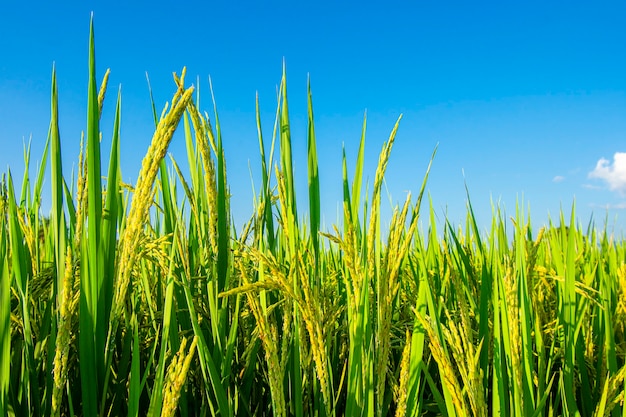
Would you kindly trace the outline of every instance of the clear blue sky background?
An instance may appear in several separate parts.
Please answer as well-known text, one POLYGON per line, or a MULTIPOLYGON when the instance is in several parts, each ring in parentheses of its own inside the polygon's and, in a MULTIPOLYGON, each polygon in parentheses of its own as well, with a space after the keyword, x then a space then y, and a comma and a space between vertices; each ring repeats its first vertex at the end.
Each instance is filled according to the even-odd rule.
MULTIPOLYGON (((336 223, 341 191, 341 148, 345 145, 352 171, 365 109, 368 113, 366 176, 372 184, 378 152, 401 112, 403 117, 388 171, 387 186, 393 202, 402 202, 409 190, 417 194, 432 149, 440 143, 428 187, 440 222, 446 214, 453 224, 462 224, 466 211, 466 183, 482 229, 489 228, 492 202, 499 203, 513 216, 517 200, 530 207, 535 228, 557 217, 561 207, 568 213, 575 198, 579 220, 586 225, 592 214, 600 226, 608 213, 609 225, 621 233, 626 230, 626 49, 626 5, 625 1, 432 2, 249 2, 235 1, 186 3, 97 1, 4 3, 0 15, 0 167, 21 178, 23 145, 32 137, 33 164, 41 158, 49 121, 50 76, 53 62, 57 63, 62 143, 66 176, 76 164, 81 131, 85 128, 86 112, 88 32, 90 13, 95 15, 98 79, 111 67, 110 87, 103 117, 103 154, 107 154, 117 87, 122 88, 122 173, 125 180, 133 183, 152 135, 152 118, 145 73, 149 73, 159 110, 175 90, 170 74, 187 65, 189 82, 198 78, 206 93, 209 74, 212 78, 225 142, 234 213, 240 225, 252 212, 251 170, 257 187, 260 179, 254 108, 255 94, 259 93, 266 135, 270 136, 284 57, 286 64, 301 212, 306 208, 306 85, 308 73, 312 81, 325 225, 336 223)), ((187 157, 180 136, 172 144, 170 152, 182 163, 187 157)), ((210 110, 207 94, 202 106, 210 110)))

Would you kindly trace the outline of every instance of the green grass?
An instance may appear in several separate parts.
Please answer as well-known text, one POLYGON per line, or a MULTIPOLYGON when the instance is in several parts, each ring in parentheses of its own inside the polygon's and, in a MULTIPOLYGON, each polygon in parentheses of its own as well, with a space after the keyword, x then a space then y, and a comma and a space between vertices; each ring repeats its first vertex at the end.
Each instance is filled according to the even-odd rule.
POLYGON ((64 151, 58 121, 56 71, 52 72, 50 130, 34 182, 29 177, 30 148, 26 149, 22 190, 16 190, 10 170, 0 182, 0 415, 169 416, 292 416, 462 416, 469 415, 560 416, 625 416, 626 243, 591 224, 583 230, 572 211, 537 229, 520 207, 511 220, 496 206, 487 232, 483 232, 469 203, 465 225, 437 224, 432 202, 422 208, 430 164, 415 198, 409 195, 388 221, 380 220, 382 184, 400 121, 391 127, 389 139, 383 144, 372 184, 363 184, 367 117, 363 120, 359 149, 343 151, 343 226, 321 229, 321 208, 324 195, 320 185, 311 84, 307 85, 307 209, 297 208, 286 76, 283 67, 272 137, 264 137, 257 99, 261 188, 251 199, 250 220, 238 231, 231 217, 227 166, 215 98, 210 115, 199 108, 200 94, 185 85, 185 71, 174 77, 173 98, 159 116, 153 102, 155 132, 134 185, 123 184, 120 165, 122 96, 117 94, 110 150, 101 149, 100 117, 107 89, 108 71, 98 84, 93 26, 90 31, 88 105, 86 128, 76 175, 65 177, 62 163, 64 151), (164 159, 176 129, 185 142, 188 171, 183 173, 175 159, 164 159), (48 175, 52 200, 50 213, 41 213, 42 187, 48 175), (355 167, 348 167, 346 151, 357 154, 355 167), (107 169, 101 165, 103 151, 109 154, 107 169))

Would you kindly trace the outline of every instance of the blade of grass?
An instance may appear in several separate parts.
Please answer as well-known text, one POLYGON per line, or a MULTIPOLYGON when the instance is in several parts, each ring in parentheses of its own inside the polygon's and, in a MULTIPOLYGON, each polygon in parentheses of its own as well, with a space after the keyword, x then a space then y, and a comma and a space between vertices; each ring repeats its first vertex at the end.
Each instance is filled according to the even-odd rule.
POLYGON ((308 123, 307 137, 308 171, 310 230, 316 261, 319 257, 319 240, 318 236, 320 228, 320 188, 318 171, 317 150, 314 123, 313 107, 310 80, 309 78, 307 86, 308 107, 307 105, 308 123))
POLYGON ((561 301, 560 314, 563 326, 565 341, 563 376, 564 387, 567 387, 564 391, 566 403, 565 405, 571 414, 569 415, 578 416, 580 415, 578 408, 574 386, 574 382, 576 378, 576 336, 576 288, 575 290, 576 281, 575 258, 576 258, 575 245, 576 226, 575 221, 575 206, 573 203, 571 213, 571 219, 567 236, 567 243, 563 254, 565 260, 564 271, 562 271, 564 278, 564 282, 561 287, 561 301))
POLYGON ((130 320, 130 326, 133 334, 131 366, 128 385, 128 417, 134 417, 138 416, 139 411, 140 383, 141 376, 140 371, 140 358, 141 352, 139 346, 139 336, 137 318, 135 311, 134 308, 130 320))
MULTIPOLYGON (((361 204, 361 193, 364 161, 365 145, 365 138, 367 123, 367 112, 364 113, 360 142, 356 161, 355 170, 352 186, 351 214, 358 228, 359 223, 358 219, 359 207, 361 204)), ((360 235, 360 230, 357 234, 360 235)))
POLYGON ((42 193, 48 157, 48 153, 50 146, 51 137, 51 133, 49 130, 48 134, 42 155, 42 158, 39 165, 36 179, 35 186, 33 193, 33 203, 29 214, 32 216, 37 215, 42 201, 42 193))
POLYGON ((297 214, 295 188, 293 176, 293 170, 290 127, 287 94, 287 89, 286 68, 283 62, 283 74, 280 86, 280 95, 282 102, 280 109, 280 143, 281 171, 285 178, 285 185, 287 196, 286 204, 288 208, 288 212, 293 216, 294 222, 297 222, 297 214))
POLYGON ((23 362, 21 366, 21 373, 22 391, 21 406, 25 413, 40 415, 39 386, 34 352, 35 348, 31 322, 29 290, 29 283, 31 278, 30 263, 30 255, 28 247, 24 241, 24 236, 20 224, 19 219, 22 214, 18 213, 18 209, 15 199, 12 176, 9 170, 7 177, 8 191, 8 237, 10 244, 10 254, 13 280, 17 294, 23 329, 23 351, 20 355, 23 362))
MULTIPOLYGON (((52 188, 51 192, 52 198, 51 216, 54 262, 56 266, 56 279, 53 283, 53 301, 56 308, 60 310, 64 294, 60 292, 63 287, 62 281, 65 277, 66 233, 66 225, 63 198, 64 186, 61 157, 61 147, 58 118, 58 95, 55 70, 53 66, 51 96, 51 117, 49 129, 49 137, 47 142, 51 143, 51 182, 52 188)), ((51 314, 50 316, 54 330, 50 336, 50 353, 48 357, 51 368, 54 352, 53 348, 57 342, 57 315, 51 314)), ((46 393, 49 400, 45 403, 49 414, 52 408, 53 380, 53 374, 48 372, 46 393)), ((43 176, 43 172, 39 172, 36 188, 40 186, 40 180, 43 176)))
MULTIPOLYGON (((229 270, 230 244, 230 237, 229 230, 230 226, 229 209, 229 199, 228 188, 226 176, 226 164, 222 140, 221 130, 213 88, 210 80, 210 90, 214 108, 215 122, 215 134, 217 141, 217 185, 218 221, 217 225, 218 231, 218 257, 217 261, 218 271, 218 294, 226 289, 229 282, 230 275, 229 270)), ((221 324, 223 329, 226 327, 225 318, 226 309, 222 310, 221 324)))
MULTIPOLYGON (((7 242, 7 238, 0 238, 0 414, 7 415, 10 406, 9 391, 11 376, 10 370, 11 354, 11 330, 10 326, 11 312, 11 305, 10 301, 12 280, 10 274, 7 242)), ((5 205, 0 203, 0 236, 8 236, 8 231, 6 222, 5 205)), ((4 199, 4 194, 0 191, 0 200, 4 199)), ((4 188, 4 177, 3 175, 1 186, 4 188)))
POLYGON ((115 271, 115 262, 118 233, 118 223, 120 204, 120 181, 121 177, 120 164, 120 140, 121 130, 120 126, 121 118, 121 88, 118 92, 114 119, 113 134, 109 159, 106 194, 104 204, 104 217, 102 223, 103 254, 104 268, 105 273, 102 284, 102 296, 101 298, 105 308, 103 310, 104 317, 109 317, 113 299, 115 271))
POLYGON ((20 198, 18 206, 32 207, 32 201, 30 185, 30 168, 31 146, 32 138, 28 141, 28 145, 24 144, 24 167, 25 167, 22 180, 22 186, 20 198))
POLYGON ((102 382, 101 378, 104 374, 104 361, 102 348, 104 344, 105 326, 109 319, 99 315, 99 304, 102 275, 103 270, 102 266, 103 256, 100 252, 101 232, 102 204, 101 167, 99 132, 99 110, 95 63, 94 26, 92 16, 90 24, 89 47, 89 77, 87 115, 87 229, 82 239, 84 243, 81 259, 88 262, 81 262, 79 333, 79 361, 81 374, 82 400, 83 414, 93 416, 99 413, 98 398, 102 388, 102 382))
MULTIPOLYGON (((174 277, 173 278, 176 245, 172 245, 171 249, 169 270, 166 280, 166 288, 163 315, 163 325, 161 333, 161 342, 159 358, 157 363, 157 367, 155 381, 153 387, 153 393, 150 398, 150 404, 148 412, 148 417, 156 417, 162 406, 162 398, 165 370, 165 363, 167 350, 169 345, 170 329, 170 324, 175 317, 173 313, 174 277)), ((179 232, 176 228, 173 235, 175 235, 179 232)))
MULTIPOLYGON (((263 204, 263 218, 261 236, 265 235, 267 237, 269 249, 273 252, 275 247, 274 238, 275 234, 274 229, 274 225, 272 213, 272 204, 270 180, 271 176, 271 168, 272 162, 271 157, 268 165, 266 158, 265 147, 261 124, 261 114, 259 104, 258 92, 256 98, 256 120, 260 151, 262 174, 262 197, 261 204, 263 204)), ((275 135, 274 134, 271 147, 273 153, 275 135)), ((276 115, 278 121, 279 110, 277 110, 276 115)))
MULTIPOLYGON (((51 161, 52 209, 51 215, 52 219, 52 232, 54 240, 54 258, 57 269, 56 274, 57 278, 56 287, 60 289, 60 281, 65 275, 64 268, 65 264, 66 240, 66 231, 60 227, 65 224, 64 214, 63 193, 63 183, 61 153, 61 146, 58 119, 58 94, 56 80, 56 72, 53 66, 52 79, 51 120, 50 123, 51 161)), ((62 293, 57 295, 62 298, 62 293)))
MULTIPOLYGON (((419 415, 422 405, 419 399, 421 393, 419 390, 422 383, 422 374, 421 370, 424 365, 424 356, 426 336, 426 332, 417 315, 425 316, 427 307, 427 296, 426 291, 430 291, 430 287, 427 280, 427 274, 426 261, 423 256, 418 255, 416 260, 410 262, 413 273, 418 281, 418 293, 415 308, 416 316, 413 322, 413 329, 411 343, 407 402, 406 415, 411 417, 419 415)), ((432 245, 437 239, 437 232, 435 216, 432 201, 430 201, 430 229, 428 241, 432 245)))
POLYGON ((532 332, 534 323, 534 315, 532 311, 529 292, 529 286, 527 274, 528 269, 526 230, 530 227, 526 224, 526 220, 521 205, 518 205, 516 216, 516 226, 514 246, 516 258, 515 259, 515 266, 518 286, 519 320, 521 335, 521 361, 523 369, 522 378, 524 414, 528 415, 536 409, 536 399, 534 393, 534 385, 533 376, 536 371, 534 365, 533 342, 532 332))

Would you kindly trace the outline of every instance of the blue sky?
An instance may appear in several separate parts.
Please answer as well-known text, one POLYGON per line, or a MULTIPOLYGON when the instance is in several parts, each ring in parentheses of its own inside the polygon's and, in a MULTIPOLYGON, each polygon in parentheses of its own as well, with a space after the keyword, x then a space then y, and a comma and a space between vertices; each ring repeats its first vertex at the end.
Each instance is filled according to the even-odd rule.
MULTIPOLYGON (((341 193, 341 149, 345 146, 352 170, 365 109, 368 115, 366 176, 372 185, 378 152, 400 114, 404 114, 388 170, 387 186, 392 203, 404 201, 407 190, 417 194, 433 147, 440 144, 427 187, 440 221, 447 215, 453 224, 462 224, 466 211, 465 183, 482 229, 489 228, 492 203, 498 203, 512 216, 518 201, 529 207, 536 228, 564 209, 567 217, 574 198, 579 219, 585 226, 592 215, 600 226, 608 215, 609 226, 622 234, 626 228, 626 3, 622 1, 572 2, 385 2, 248 2, 236 1, 187 3, 94 1, 5 3, 0 19, 0 170, 21 177, 23 144, 32 138, 32 164, 41 158, 48 125, 51 68, 55 61, 58 79, 64 168, 68 176, 77 160, 80 135, 86 121, 87 47, 90 12, 94 11, 98 78, 111 67, 111 79, 102 122, 104 154, 109 140, 117 87, 122 89, 122 173, 125 181, 134 182, 152 135, 152 117, 145 75, 148 71, 159 109, 175 91, 171 73, 187 65, 188 83, 198 79, 205 92, 211 75, 223 132, 234 213, 239 224, 252 213, 252 175, 257 187, 260 179, 254 107, 255 93, 259 94, 266 137, 270 135, 283 59, 286 63, 300 211, 306 211, 306 84, 309 74, 312 84, 325 225, 335 224, 341 193)), ((186 159, 183 141, 176 137, 169 150, 180 163, 186 159)), ((210 111, 207 94, 202 106, 210 111)))

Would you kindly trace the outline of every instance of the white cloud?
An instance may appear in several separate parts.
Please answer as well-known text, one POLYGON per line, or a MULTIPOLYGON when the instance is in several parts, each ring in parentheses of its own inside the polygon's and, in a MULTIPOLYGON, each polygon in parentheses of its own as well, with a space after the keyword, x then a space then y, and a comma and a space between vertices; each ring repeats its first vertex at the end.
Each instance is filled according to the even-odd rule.
POLYGON ((559 183, 565 180, 565 177, 563 176, 558 175, 556 176, 552 179, 553 182, 558 183, 559 183))
POLYGON ((595 169, 588 174, 588 178, 596 178, 602 180, 607 183, 608 186, 611 191, 616 191, 622 194, 626 194, 626 152, 616 152, 613 157, 613 162, 606 159, 602 158, 597 162, 595 169))

